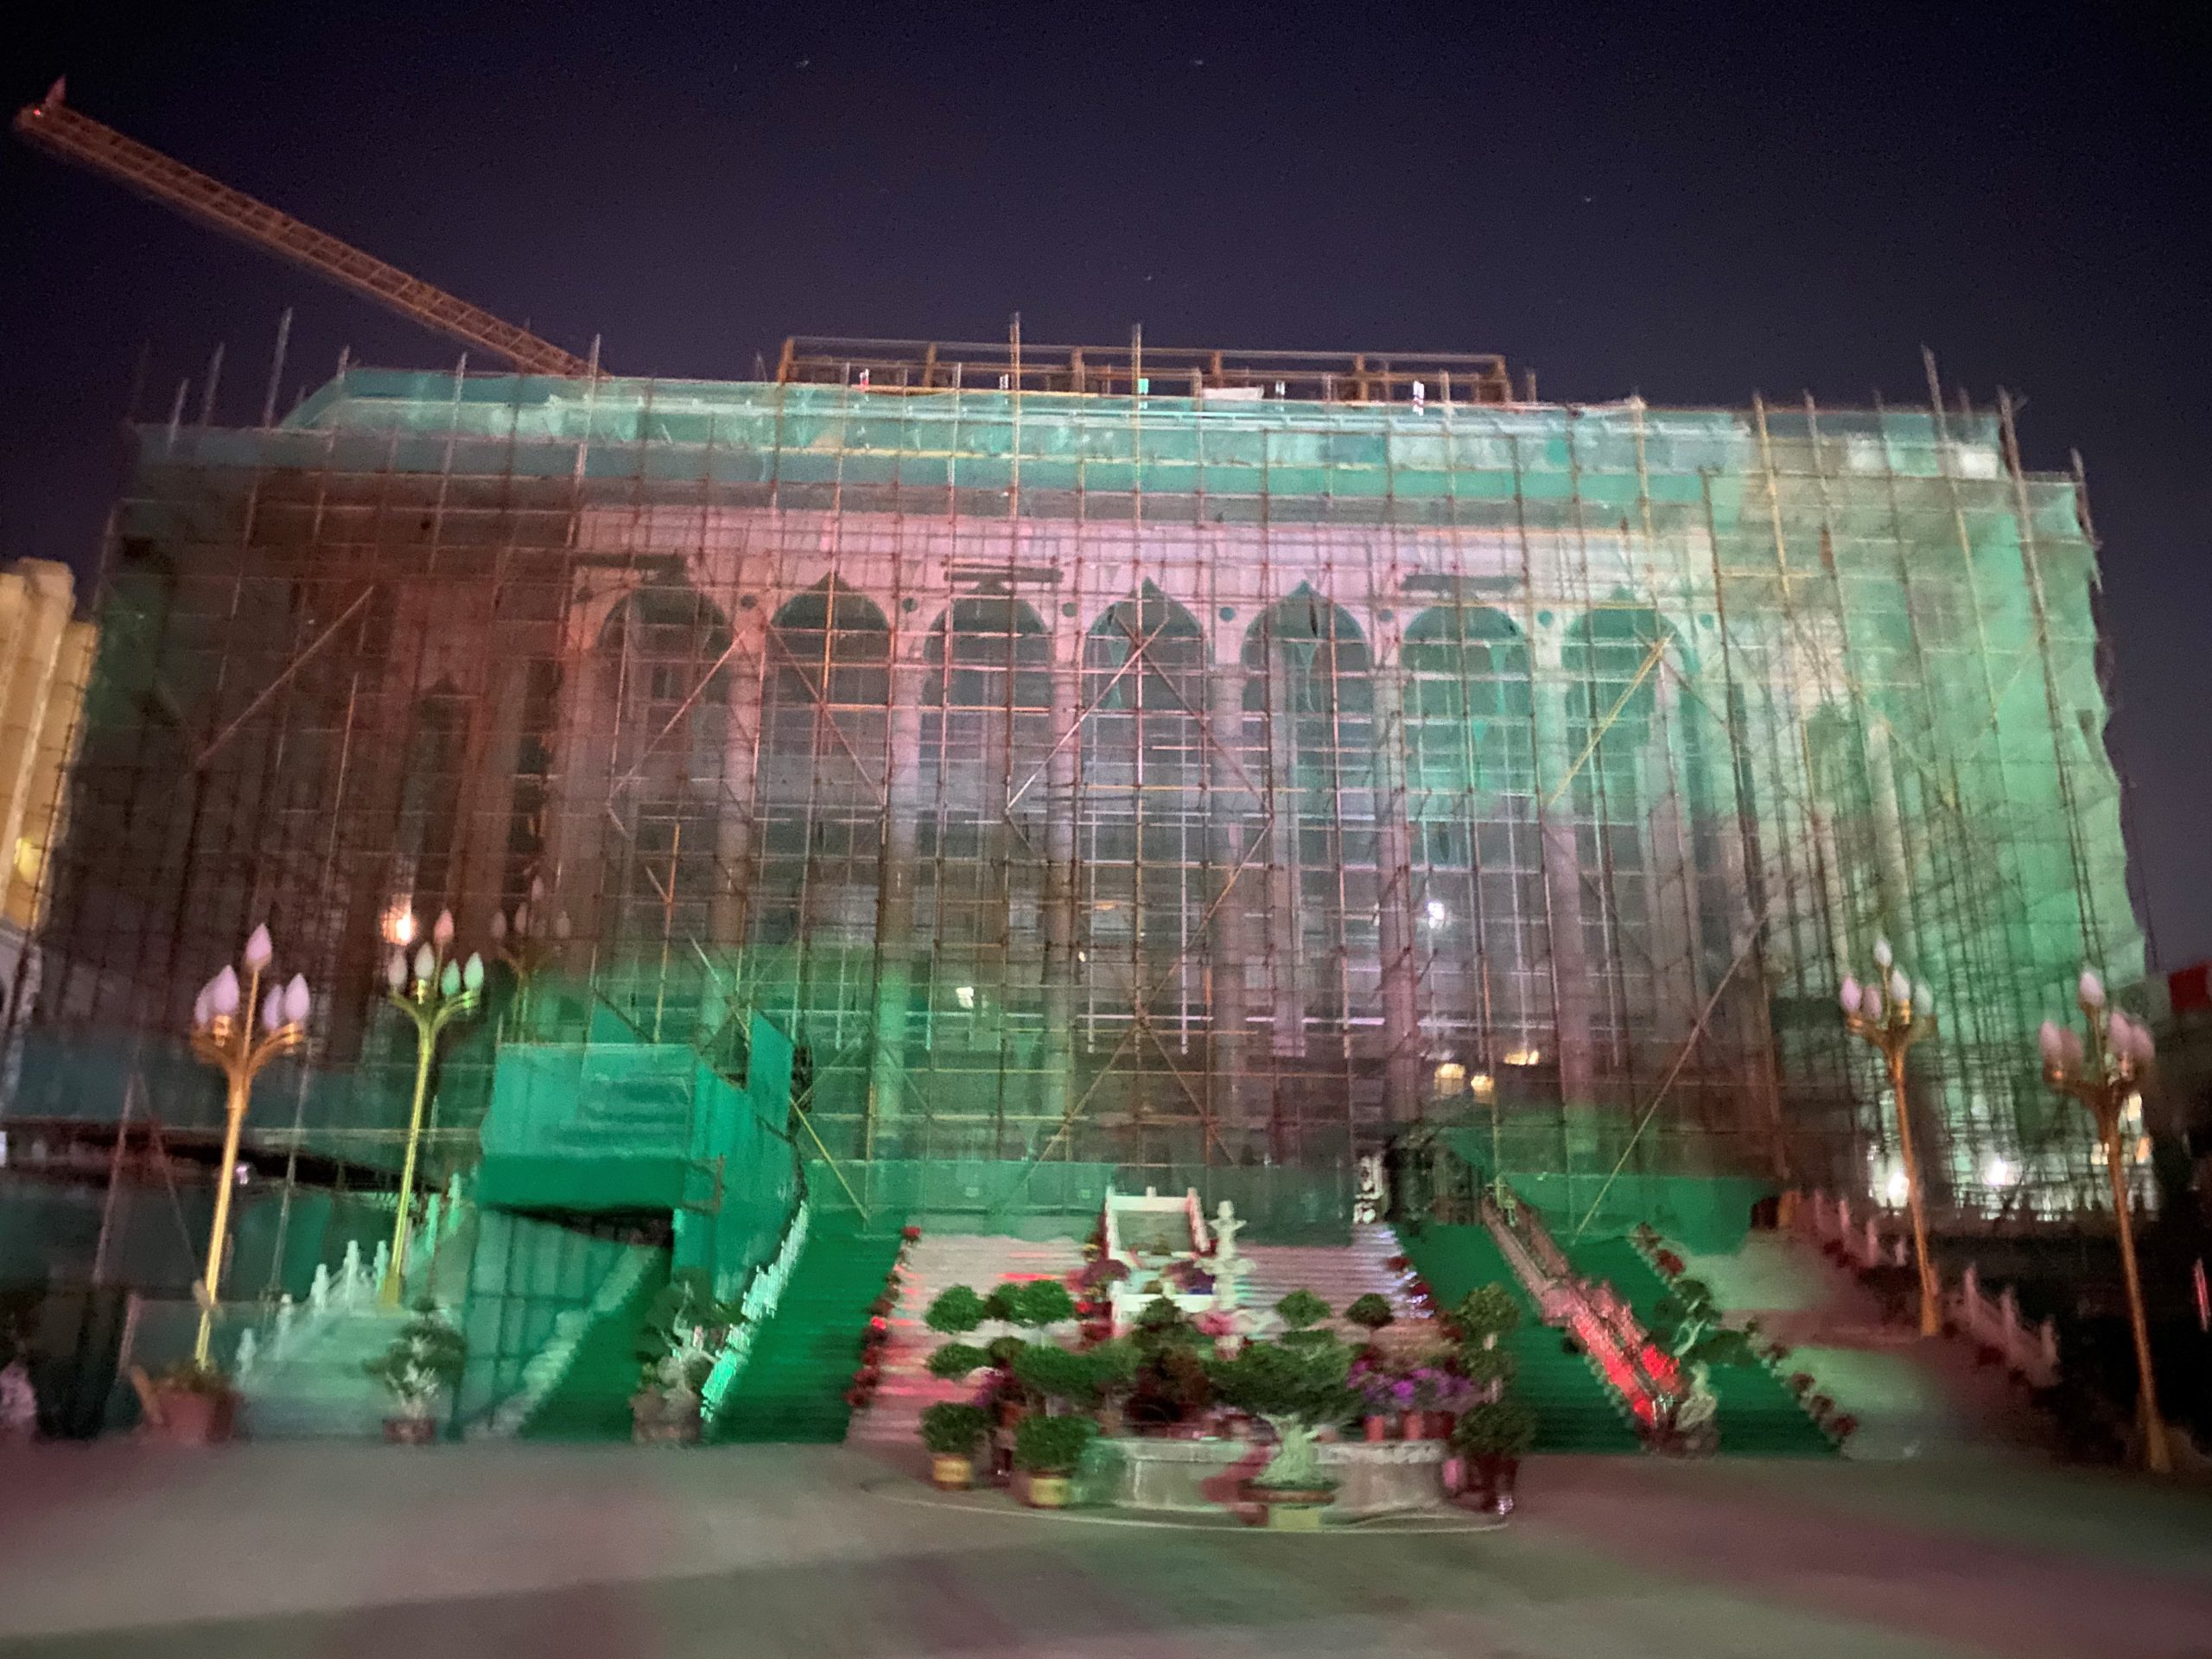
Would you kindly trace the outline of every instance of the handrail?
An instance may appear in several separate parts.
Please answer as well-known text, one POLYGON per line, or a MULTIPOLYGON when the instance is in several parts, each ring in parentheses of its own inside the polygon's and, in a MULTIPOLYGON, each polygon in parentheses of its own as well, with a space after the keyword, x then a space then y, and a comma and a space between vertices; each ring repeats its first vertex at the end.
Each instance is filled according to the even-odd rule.
MULTIPOLYGON (((2008 1285, 1993 1298, 1983 1290, 1977 1264, 1968 1263, 1955 1288, 1943 1292, 1942 1306, 1958 1332, 1997 1353, 2007 1368, 2038 1389, 2054 1386, 2059 1380, 2062 1364, 2055 1322, 2048 1317, 2031 1325, 2020 1314, 2016 1292, 2008 1285)), ((1850 1200, 1816 1191, 1792 1194, 1791 1224, 1821 1247, 1834 1246, 1845 1262, 1858 1271, 1905 1265, 1907 1245, 1901 1234, 1885 1242, 1875 1213, 1856 1216, 1850 1200)))

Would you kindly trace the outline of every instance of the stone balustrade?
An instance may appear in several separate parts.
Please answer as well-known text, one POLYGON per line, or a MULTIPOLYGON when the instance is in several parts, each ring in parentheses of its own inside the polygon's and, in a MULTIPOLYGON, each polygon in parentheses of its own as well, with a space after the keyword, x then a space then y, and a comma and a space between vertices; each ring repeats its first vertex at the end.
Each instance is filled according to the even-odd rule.
MULTIPOLYGON (((1954 1331, 1998 1356, 2008 1369, 2037 1388, 2053 1387, 2061 1374, 2056 1325, 2049 1318, 2031 1325, 2021 1317, 2015 1291, 2008 1285, 1993 1297, 1983 1287, 1977 1266, 1970 1262, 1955 1283, 1942 1289, 1942 1306, 1954 1331)), ((1794 1227, 1821 1247, 1834 1246, 1846 1262, 1861 1272, 1875 1268, 1907 1266, 1910 1261, 1909 1243, 1902 1232, 1885 1230, 1883 1213, 1870 1206, 1861 1214, 1849 1198, 1816 1192, 1798 1195, 1793 1208, 1794 1227)))

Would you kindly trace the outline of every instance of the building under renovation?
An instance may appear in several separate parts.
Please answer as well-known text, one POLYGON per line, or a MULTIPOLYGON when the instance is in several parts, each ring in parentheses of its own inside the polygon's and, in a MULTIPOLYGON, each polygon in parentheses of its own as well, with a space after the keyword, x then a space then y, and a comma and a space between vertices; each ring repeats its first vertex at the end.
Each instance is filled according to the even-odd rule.
POLYGON ((387 1147, 404 1121, 413 1047, 381 994, 389 941, 449 908, 463 948, 499 949, 494 1009, 448 1056, 438 1120, 459 1163, 480 1120, 607 1057, 664 1050, 741 1079, 755 1014, 794 1044, 800 1149, 842 1168, 951 1159, 1117 1166, 1338 1167, 1415 1122, 1453 1123, 1505 1170, 1609 1179, 1778 1174, 1881 1191, 1895 1137, 1878 1060, 1842 1031, 1835 989, 1885 936, 1933 995, 1941 1033, 1912 1056, 1932 1187, 1961 1209, 2071 1207, 2090 1133, 2037 1079, 2034 1035, 2087 959, 2125 988, 2141 977, 2099 669, 2094 543, 2075 477, 2024 472, 2003 409, 1560 406, 1519 396, 1499 360, 798 341, 755 383, 346 371, 273 424, 140 427, 99 617, 102 635, 61 841, 50 859, 42 973, 19 1033, 20 1112, 111 1111, 96 1096, 207 1086, 181 1053, 195 993, 260 919, 318 991, 311 1063, 256 1103, 259 1122, 387 1147))

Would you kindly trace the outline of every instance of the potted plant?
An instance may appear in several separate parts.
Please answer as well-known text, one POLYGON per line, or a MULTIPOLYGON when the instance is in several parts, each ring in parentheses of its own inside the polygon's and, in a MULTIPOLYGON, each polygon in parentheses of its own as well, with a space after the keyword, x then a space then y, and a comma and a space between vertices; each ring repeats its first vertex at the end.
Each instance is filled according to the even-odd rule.
POLYGON ((435 1302, 426 1298, 416 1304, 414 1316, 404 1325, 382 1355, 364 1363, 365 1372, 384 1383, 399 1409, 383 1421, 387 1442, 424 1446, 435 1440, 437 1431, 435 1411, 440 1395, 458 1384, 466 1363, 467 1343, 461 1333, 448 1322, 435 1302))
MULTIPOLYGON (((1331 1333, 1294 1322, 1294 1329, 1278 1340, 1247 1343, 1234 1358, 1217 1359, 1207 1369, 1213 1390, 1224 1402, 1265 1420, 1275 1433, 1277 1450, 1259 1475, 1247 1484, 1254 1498, 1268 1506, 1268 1525, 1277 1529, 1316 1529, 1336 1488, 1322 1473, 1317 1446, 1319 1431, 1348 1418, 1357 1408, 1347 1382, 1351 1351, 1331 1333)), ((1287 1320, 1307 1309, 1284 1310, 1287 1320)))
POLYGON ((699 1439, 701 1394, 728 1334, 741 1316, 736 1308, 715 1298, 709 1277, 702 1270, 688 1269, 675 1275, 655 1300, 639 1335, 637 1352, 640 1366, 639 1386, 632 1397, 634 1440, 639 1443, 692 1443, 699 1439))
POLYGON ((1035 1508, 1065 1508, 1070 1495, 1070 1479, 1096 1432, 1096 1426, 1088 1416, 1035 1414, 1023 1419, 1015 1432, 1014 1462, 1028 1475, 1027 1501, 1035 1508))
POLYGON ((1478 1508, 1503 1516, 1515 1507, 1519 1461, 1534 1442, 1537 1425, 1535 1413, 1522 1402, 1510 1395, 1474 1406, 1461 1414, 1454 1431, 1454 1442, 1472 1473, 1478 1508))
POLYGON ((925 1314, 925 1322, 931 1331, 948 1336, 963 1335, 977 1329, 991 1313, 985 1300, 969 1287, 956 1286, 947 1288, 933 1300, 925 1314))
POLYGON ((1345 1308, 1344 1316, 1346 1320, 1367 1332, 1370 1336, 1394 1323, 1395 1315, 1389 1300, 1379 1294, 1367 1293, 1354 1299, 1345 1308))
POLYGON ((931 1454, 931 1481, 939 1490, 965 1490, 972 1484, 974 1475, 974 1452, 989 1427, 987 1414, 979 1407, 965 1402, 944 1402, 931 1405, 921 1413, 920 1431, 925 1446, 931 1454))
POLYGON ((234 1431, 238 1396, 230 1377, 218 1367, 186 1360, 168 1370, 141 1391, 147 1406, 146 1423, 156 1438, 172 1445, 202 1446, 228 1441, 234 1431))

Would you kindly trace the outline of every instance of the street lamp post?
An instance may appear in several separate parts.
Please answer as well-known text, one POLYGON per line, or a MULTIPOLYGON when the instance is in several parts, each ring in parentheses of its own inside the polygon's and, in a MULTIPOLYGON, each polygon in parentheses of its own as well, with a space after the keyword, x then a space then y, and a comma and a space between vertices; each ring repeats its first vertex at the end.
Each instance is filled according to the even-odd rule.
POLYGON ((515 1027, 526 1030, 531 994, 537 976, 570 937, 573 925, 566 910, 548 916, 546 887, 541 878, 532 878, 527 899, 516 906, 512 919, 504 913, 495 913, 489 926, 494 950, 515 973, 518 988, 510 1014, 515 1027))
POLYGON ((1864 987, 1853 976, 1846 976, 1839 996, 1848 1030, 1876 1048, 1883 1057, 1895 1104, 1899 1151, 1914 1240, 1920 1292, 1920 1327, 1923 1337, 1939 1334, 1942 1328, 1940 1283, 1929 1248, 1922 1180, 1912 1135, 1908 1096, 1906 1056, 1915 1044, 1936 1033, 1932 995, 1925 983, 1916 988, 1897 964, 1887 941, 1877 939, 1874 953, 1878 972, 1864 987))
POLYGON ((2103 1150, 2113 1206, 2139 1377, 2138 1415, 2144 1430, 2146 1466, 2155 1473, 2171 1472, 2171 1459, 2156 1395, 2154 1371, 2134 1243, 2121 1135, 2122 1118, 2155 1054, 2151 1032, 2121 1011, 2108 1007, 2105 988, 2096 974, 2085 968, 2078 982, 2077 1000, 2090 1030, 2087 1046, 2075 1031, 2047 1020, 2040 1028, 2039 1045, 2044 1077, 2053 1087, 2079 1101, 2093 1116, 2103 1150))
POLYGON ((417 1063, 393 1235, 386 1273, 379 1289, 380 1304, 390 1308, 400 1303, 408 1249, 412 1199, 430 1070, 440 1034, 450 1021, 474 1013, 480 1000, 485 969, 480 957, 473 953, 464 964, 447 958, 455 928, 449 911, 438 916, 429 940, 418 947, 410 963, 404 947, 394 950, 385 968, 388 1000, 412 1020, 417 1037, 417 1063))
POLYGON ((226 1084, 225 1143, 218 1174, 209 1242, 201 1280, 194 1288, 201 1309, 194 1349, 194 1362, 204 1368, 210 1363, 213 1318, 218 1303, 240 1135, 255 1077, 272 1060, 304 1045, 311 1000, 306 980, 296 975, 283 986, 271 982, 264 996, 262 987, 273 957, 273 947, 266 926, 256 926, 241 957, 247 976, 243 988, 237 970, 227 966, 200 991, 194 1003, 192 1039, 194 1054, 223 1071, 226 1084))

